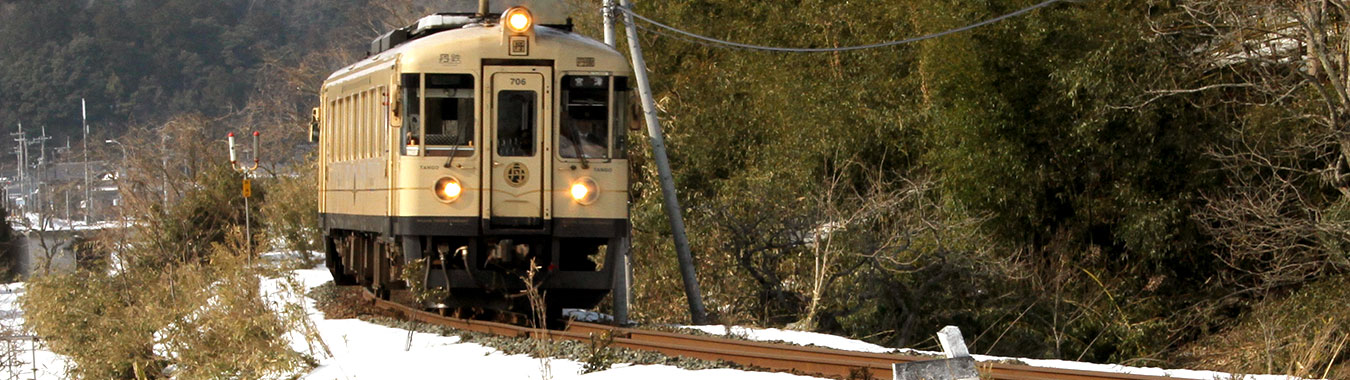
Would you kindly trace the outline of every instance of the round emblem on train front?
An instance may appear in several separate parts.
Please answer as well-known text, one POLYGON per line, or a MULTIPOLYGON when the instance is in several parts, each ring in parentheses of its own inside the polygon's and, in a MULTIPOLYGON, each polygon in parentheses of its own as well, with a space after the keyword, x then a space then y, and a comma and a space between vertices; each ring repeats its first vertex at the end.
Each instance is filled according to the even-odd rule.
POLYGON ((511 164, 505 169, 504 174, 506 180, 508 184, 514 187, 522 187, 528 180, 528 175, 529 175, 527 167, 521 163, 517 162, 511 164))

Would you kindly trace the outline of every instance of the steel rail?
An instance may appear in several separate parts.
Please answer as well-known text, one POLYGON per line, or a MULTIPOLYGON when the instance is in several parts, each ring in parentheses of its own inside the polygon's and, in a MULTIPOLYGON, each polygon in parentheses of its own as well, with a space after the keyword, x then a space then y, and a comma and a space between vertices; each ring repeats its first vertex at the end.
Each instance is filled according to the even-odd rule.
MULTIPOLYGON (((892 379, 891 365, 931 359, 917 356, 849 351, 810 346, 801 346, 654 331, 572 321, 564 331, 525 327, 504 323, 449 317, 378 298, 368 291, 363 291, 363 298, 377 309, 396 318, 458 329, 511 337, 528 337, 553 340, 570 340, 589 342, 600 334, 608 334, 613 338, 611 346, 707 360, 720 360, 772 371, 845 379, 865 374, 876 379, 892 379)), ((983 377, 1001 380, 1021 380, 1042 379, 1065 380, 1176 380, 1168 377, 1032 366, 997 362, 979 362, 977 368, 983 377)))

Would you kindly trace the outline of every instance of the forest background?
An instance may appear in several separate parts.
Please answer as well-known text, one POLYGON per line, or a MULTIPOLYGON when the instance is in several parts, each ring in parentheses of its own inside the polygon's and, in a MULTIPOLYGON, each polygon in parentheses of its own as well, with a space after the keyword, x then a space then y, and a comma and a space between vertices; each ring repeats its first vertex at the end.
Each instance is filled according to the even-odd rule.
MULTIPOLYGON (((848 52, 793 54, 718 48, 648 31, 642 35, 707 307, 723 323, 783 326, 852 336, 892 346, 935 347, 931 334, 948 323, 963 328, 974 353, 1321 376, 1346 376, 1347 322, 1350 167, 1350 8, 1340 0, 1123 0, 1065 1, 979 29, 906 45, 848 52)), ((306 197, 308 112, 325 75, 362 57, 371 38, 429 12, 472 9, 472 4, 433 1, 197 0, 42 1, 4 0, 0 13, 0 126, 43 126, 60 141, 80 138, 79 99, 88 101, 94 142, 115 137, 128 144, 128 188, 149 188, 173 173, 175 184, 200 183, 226 155, 216 136, 249 128, 264 131, 267 175, 291 196, 306 197), (155 171, 165 159, 192 170, 155 171), (180 150, 156 149, 163 139, 180 150)), ((1035 4, 1026 0, 915 0, 872 2, 698 0, 637 3, 635 12, 701 34, 747 43, 799 47, 837 47, 901 39, 966 25, 1035 4)), ((685 304, 645 135, 632 136, 635 291, 634 316, 646 322, 682 322, 685 304)), ((271 230, 293 249, 314 248, 310 201, 272 203, 271 230)), ((598 0, 566 2, 581 33, 599 37, 598 0)), ((121 154, 104 144, 90 144, 90 155, 111 159, 121 154)), ((183 185, 165 199, 191 199, 196 187, 183 185)), ((225 241, 224 231, 203 239, 225 241)))

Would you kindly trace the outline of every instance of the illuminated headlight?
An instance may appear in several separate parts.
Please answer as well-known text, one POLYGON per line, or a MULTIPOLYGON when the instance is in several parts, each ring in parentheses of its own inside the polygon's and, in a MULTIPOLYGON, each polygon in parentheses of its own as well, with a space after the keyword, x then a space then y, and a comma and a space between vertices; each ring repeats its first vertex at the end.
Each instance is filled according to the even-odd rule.
POLYGON ((528 10, 523 7, 513 7, 505 12, 503 19, 504 23, 511 32, 516 33, 521 33, 527 31, 532 25, 532 16, 528 10))
POLYGON ((588 205, 592 203, 598 198, 599 190, 594 180, 588 177, 583 177, 573 182, 570 188, 570 194, 574 201, 583 205, 588 205))
POLYGON ((437 197, 443 201, 452 202, 458 199, 462 193, 463 189, 459 181, 453 178, 445 177, 437 181, 433 189, 437 197))

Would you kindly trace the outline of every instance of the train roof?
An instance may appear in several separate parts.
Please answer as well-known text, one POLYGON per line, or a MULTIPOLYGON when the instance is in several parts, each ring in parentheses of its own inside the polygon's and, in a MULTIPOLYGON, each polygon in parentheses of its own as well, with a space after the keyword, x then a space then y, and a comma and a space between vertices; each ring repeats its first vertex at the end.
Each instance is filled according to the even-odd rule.
MULTIPOLYGON (((423 34, 396 44, 391 40, 389 48, 368 56, 335 72, 327 78, 328 82, 341 81, 342 78, 404 54, 422 49, 452 43, 456 43, 468 50, 499 44, 502 34, 501 25, 483 23, 488 20, 473 19, 469 14, 441 13, 421 18, 419 22, 399 30, 411 30, 423 34)), ((578 52, 587 50, 622 57, 621 53, 597 40, 573 32, 570 23, 563 25, 539 25, 534 28, 534 35, 541 42, 570 45, 575 47, 578 52)), ((376 39, 374 43, 380 43, 380 39, 376 39)))

